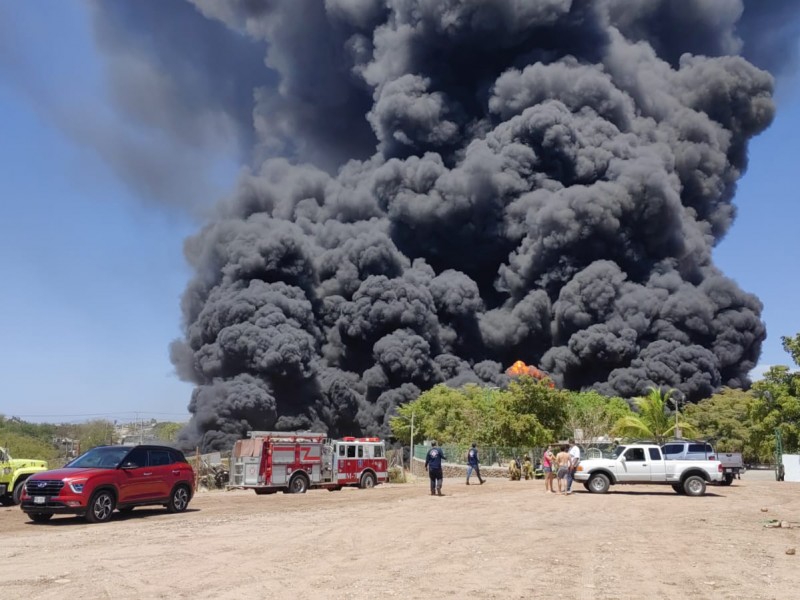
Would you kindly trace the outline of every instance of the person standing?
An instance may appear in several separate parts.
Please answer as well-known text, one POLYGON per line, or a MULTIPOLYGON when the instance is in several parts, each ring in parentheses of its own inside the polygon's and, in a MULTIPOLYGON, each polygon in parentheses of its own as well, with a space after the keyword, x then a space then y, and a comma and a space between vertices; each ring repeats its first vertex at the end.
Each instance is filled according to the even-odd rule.
POLYGON ((560 448, 560 452, 556 455, 555 460, 557 469, 558 489, 558 493, 566 495, 567 493, 567 480, 571 458, 568 452, 569 445, 562 445, 560 448))
POLYGON ((481 485, 485 482, 484 481, 481 476, 479 468, 479 461, 476 443, 473 442, 467 454, 467 465, 466 484, 469 485, 471 475, 474 470, 481 485))
POLYGON ((566 493, 571 495, 572 491, 571 489, 574 479, 574 474, 580 462, 580 448, 576 445, 574 440, 570 439, 569 441, 570 445, 569 451, 570 461, 567 479, 567 488, 566 493))
POLYGON ((545 477, 545 482, 546 492, 556 493, 554 487, 553 481, 554 477, 553 469, 553 465, 555 461, 555 456, 552 451, 552 446, 548 446, 542 458, 542 466, 545 477))
POLYGON ((442 461, 446 459, 441 449, 437 447, 437 442, 432 440, 431 447, 426 456, 425 465, 429 475, 430 483, 431 495, 437 495, 442 496, 442 488, 443 478, 442 461))

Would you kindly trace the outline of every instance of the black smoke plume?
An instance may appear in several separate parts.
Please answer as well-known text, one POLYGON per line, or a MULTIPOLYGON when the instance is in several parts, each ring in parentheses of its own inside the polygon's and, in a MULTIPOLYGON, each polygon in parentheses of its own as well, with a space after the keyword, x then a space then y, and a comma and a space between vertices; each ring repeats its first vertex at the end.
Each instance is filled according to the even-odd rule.
MULTIPOLYGON (((252 94, 253 155, 260 157, 210 223, 186 243, 186 255, 196 274, 184 294, 185 338, 172 344, 172 359, 181 377, 196 384, 185 441, 208 448, 222 448, 250 428, 322 428, 334 434, 385 433, 392 409, 437 383, 505 382, 504 368, 517 359, 543 367, 565 388, 592 388, 630 398, 654 384, 679 388, 693 402, 724 386, 746 386, 765 335, 759 299, 743 291, 712 263, 712 250, 734 222, 736 184, 747 166, 747 143, 773 119, 773 76, 746 60, 748 50, 765 68, 779 65, 780 40, 768 44, 753 23, 770 21, 770 9, 737 0, 294 0, 290 2, 194 0, 196 10, 182 21, 185 29, 205 20, 229 31, 218 50, 231 55, 198 56, 214 74, 260 47, 264 57, 262 80, 245 60, 239 87, 216 89, 212 77, 177 78, 191 90, 208 94, 208 105, 195 98, 189 116, 204 114, 198 107, 219 107, 241 125, 243 95, 252 94)), ((167 65, 193 56, 186 31, 176 39, 158 37, 167 65)), ((202 62, 188 60, 189 73, 204 73, 202 62)))

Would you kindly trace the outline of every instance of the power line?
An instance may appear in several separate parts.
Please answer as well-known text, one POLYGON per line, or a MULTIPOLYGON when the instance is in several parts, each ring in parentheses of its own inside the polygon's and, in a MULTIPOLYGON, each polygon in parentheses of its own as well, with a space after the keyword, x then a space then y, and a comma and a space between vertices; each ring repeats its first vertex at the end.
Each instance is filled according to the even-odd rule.
POLYGON ((146 415, 188 416, 188 412, 177 413, 169 412, 134 411, 122 411, 120 412, 94 413, 60 414, 15 414, 8 417, 27 418, 38 418, 85 417, 99 416, 146 415))

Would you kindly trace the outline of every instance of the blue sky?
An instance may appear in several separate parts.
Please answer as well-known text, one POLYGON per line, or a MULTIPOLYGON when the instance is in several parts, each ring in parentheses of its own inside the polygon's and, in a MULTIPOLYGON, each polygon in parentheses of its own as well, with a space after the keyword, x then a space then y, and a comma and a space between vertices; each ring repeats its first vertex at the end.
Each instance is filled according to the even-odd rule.
MULTIPOLYGON (((155 202, 142 190, 132 191, 103 142, 107 133, 134 135, 113 111, 104 82, 104 63, 94 47, 88 9, 81 3, 47 3, 51 19, 38 19, 34 9, 10 0, 0 0, 0 196, 3 208, 0 223, 0 331, 4 349, 0 363, 0 414, 38 421, 77 421, 96 416, 126 421, 138 415, 183 421, 192 387, 177 380, 168 357, 168 343, 180 335, 180 296, 191 273, 181 254, 184 239, 199 228, 199 221, 182 210, 155 202)), ((714 254, 720 269, 763 301, 768 333, 760 362, 765 365, 790 363, 780 344, 780 336, 800 333, 800 283, 796 270, 800 253, 797 164, 800 147, 800 78, 795 73, 781 80, 778 97, 778 115, 772 127, 750 145, 750 167, 737 194, 738 220, 714 254)), ((211 183, 196 201, 207 206, 233 185, 237 169, 224 148, 213 158, 211 183)))
POLYGON ((103 83, 103 63, 94 48, 88 11, 83 3, 48 3, 52 19, 37 19, 34 11, 1 0, 0 46, 0 193, 3 209, 0 224, 0 278, 0 325, 5 349, 0 366, 0 414, 50 421, 82 420, 92 414, 119 420, 135 419, 136 412, 163 419, 185 420, 191 386, 176 379, 168 355, 168 343, 180 334, 180 296, 190 275, 182 254, 183 241, 199 224, 181 211, 166 208, 130 191, 106 159, 91 132, 91 127, 122 128, 110 109, 103 83), (50 44, 33 44, 45 38, 50 44))
POLYGON ((763 346, 758 373, 762 373, 767 365, 792 364, 791 358, 783 350, 780 337, 800 334, 800 278, 797 273, 800 260, 800 236, 797 231, 800 220, 800 187, 796 178, 800 172, 800 75, 795 71, 780 80, 777 95, 777 116, 769 129, 751 142, 749 169, 740 182, 735 202, 738 211, 736 221, 726 237, 715 250, 714 257, 719 267, 745 290, 756 294, 764 305, 762 317, 767 326, 767 339, 763 346))

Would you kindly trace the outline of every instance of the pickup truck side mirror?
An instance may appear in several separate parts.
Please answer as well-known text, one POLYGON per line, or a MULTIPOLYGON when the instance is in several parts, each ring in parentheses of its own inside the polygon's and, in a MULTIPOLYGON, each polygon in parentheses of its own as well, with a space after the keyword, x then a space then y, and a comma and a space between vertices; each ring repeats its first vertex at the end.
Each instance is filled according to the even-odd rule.
POLYGON ((624 463, 626 460, 624 453, 623 455, 620 455, 619 460, 619 461, 624 463))

